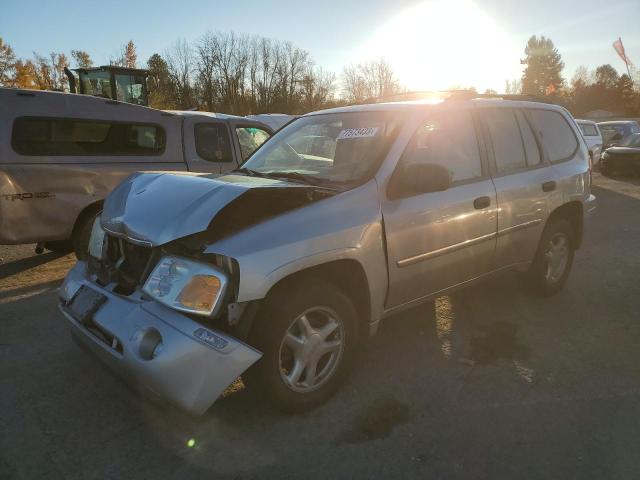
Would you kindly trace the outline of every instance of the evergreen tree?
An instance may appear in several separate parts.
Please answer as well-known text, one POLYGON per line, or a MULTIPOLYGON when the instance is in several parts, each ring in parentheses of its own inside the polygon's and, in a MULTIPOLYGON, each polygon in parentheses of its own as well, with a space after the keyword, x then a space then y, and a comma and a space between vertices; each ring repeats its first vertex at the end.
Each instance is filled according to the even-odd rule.
POLYGON ((542 36, 538 38, 535 34, 529 40, 525 49, 526 58, 520 62, 526 65, 522 79, 522 90, 524 94, 541 95, 547 95, 552 94, 560 89, 564 83, 561 73, 564 67, 561 57, 554 45, 551 39, 542 36))

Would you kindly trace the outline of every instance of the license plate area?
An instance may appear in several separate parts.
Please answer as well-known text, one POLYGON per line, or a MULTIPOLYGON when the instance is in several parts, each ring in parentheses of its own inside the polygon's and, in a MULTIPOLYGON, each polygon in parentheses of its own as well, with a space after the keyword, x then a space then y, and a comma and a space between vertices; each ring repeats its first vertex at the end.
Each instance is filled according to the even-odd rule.
POLYGON ((84 324, 91 320, 93 316, 106 301, 107 297, 101 293, 96 291, 85 285, 82 285, 71 299, 66 306, 67 311, 78 321, 84 324))

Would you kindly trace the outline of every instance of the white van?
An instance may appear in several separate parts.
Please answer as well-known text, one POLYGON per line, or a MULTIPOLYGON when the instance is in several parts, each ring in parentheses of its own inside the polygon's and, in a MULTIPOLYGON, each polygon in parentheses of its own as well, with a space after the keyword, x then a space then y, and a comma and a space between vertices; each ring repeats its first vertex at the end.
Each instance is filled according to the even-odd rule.
POLYGON ((576 121, 583 135, 587 145, 594 165, 599 162, 602 151, 603 140, 602 135, 598 126, 594 121, 578 119, 576 121))

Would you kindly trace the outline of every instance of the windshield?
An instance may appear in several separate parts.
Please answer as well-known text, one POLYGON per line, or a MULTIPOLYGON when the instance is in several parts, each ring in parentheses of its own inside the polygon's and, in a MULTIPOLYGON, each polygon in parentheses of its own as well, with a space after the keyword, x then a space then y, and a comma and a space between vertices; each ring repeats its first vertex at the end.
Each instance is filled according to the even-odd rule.
POLYGON ((623 140, 619 142, 618 146, 631 147, 640 147, 640 133, 630 135, 623 140))
POLYGON ((398 115, 387 112, 352 112, 344 113, 314 115, 298 119, 276 134, 242 166, 245 171, 272 176, 287 176, 291 178, 303 178, 308 181, 320 184, 326 183, 355 185, 363 183, 374 174, 396 135, 399 128, 398 115))

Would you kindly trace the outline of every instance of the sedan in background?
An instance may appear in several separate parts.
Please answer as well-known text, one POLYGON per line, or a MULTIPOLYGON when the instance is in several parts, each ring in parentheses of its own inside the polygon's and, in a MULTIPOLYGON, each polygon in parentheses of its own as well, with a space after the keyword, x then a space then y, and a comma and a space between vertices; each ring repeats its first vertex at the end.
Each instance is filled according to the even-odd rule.
POLYGON ((601 170, 604 175, 609 176, 615 173, 636 174, 640 174, 640 133, 635 133, 628 136, 616 145, 607 149, 603 154, 601 160, 601 170))
POLYGON ((603 140, 603 144, 602 151, 606 150, 607 148, 615 145, 630 135, 636 133, 640 133, 640 126, 637 121, 629 120, 624 121, 614 121, 600 122, 597 124, 601 132, 603 140))

